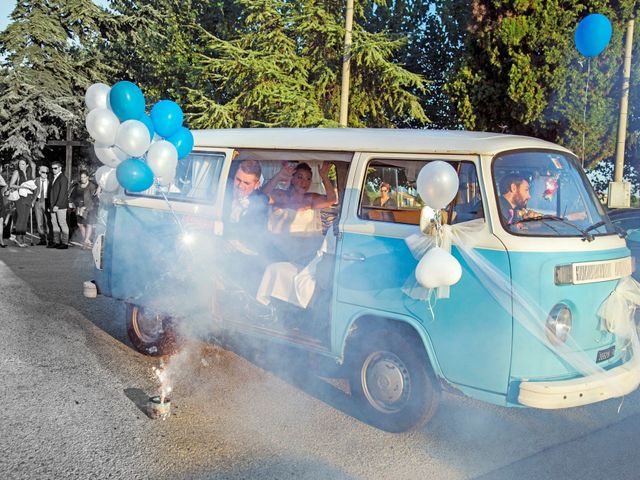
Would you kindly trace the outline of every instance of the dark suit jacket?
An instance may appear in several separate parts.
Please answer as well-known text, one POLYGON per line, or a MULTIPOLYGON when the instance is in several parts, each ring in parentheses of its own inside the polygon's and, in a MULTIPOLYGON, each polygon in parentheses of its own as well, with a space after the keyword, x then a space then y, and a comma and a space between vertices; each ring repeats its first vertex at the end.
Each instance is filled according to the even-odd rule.
POLYGON ((231 222, 230 217, 233 198, 231 188, 230 193, 227 197, 225 202, 223 214, 224 226, 224 237, 228 239, 234 239, 253 249, 259 244, 264 242, 267 229, 269 199, 265 194, 257 190, 250 194, 249 199, 249 205, 240 217, 238 222, 231 222))
POLYGON ((60 209, 67 209, 69 201, 68 196, 68 181, 65 175, 61 173, 56 179, 50 182, 49 193, 48 197, 50 202, 50 207, 52 208, 56 206, 60 209))
MULTIPOLYGON (((39 195, 40 195, 42 188, 42 179, 39 175, 35 180, 36 187, 37 187, 34 193, 34 200, 37 201, 39 195)), ((51 183, 51 179, 47 177, 47 190, 50 190, 51 183)), ((49 204, 49 198, 48 193, 50 192, 46 192, 45 196, 46 198, 46 203, 49 204)))

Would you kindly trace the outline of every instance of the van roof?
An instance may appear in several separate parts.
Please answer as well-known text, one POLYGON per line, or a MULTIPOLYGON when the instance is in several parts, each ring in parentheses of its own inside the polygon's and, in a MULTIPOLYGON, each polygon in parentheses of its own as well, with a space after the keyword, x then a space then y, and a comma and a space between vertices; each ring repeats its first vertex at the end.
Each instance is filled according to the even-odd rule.
POLYGON ((240 128, 238 129, 224 129, 192 130, 196 147, 242 148, 259 149, 279 149, 352 152, 358 151, 377 152, 474 154, 493 155, 502 151, 518 149, 551 149, 569 152, 566 148, 550 142, 531 137, 483 132, 440 130, 394 129, 316 128, 240 128))

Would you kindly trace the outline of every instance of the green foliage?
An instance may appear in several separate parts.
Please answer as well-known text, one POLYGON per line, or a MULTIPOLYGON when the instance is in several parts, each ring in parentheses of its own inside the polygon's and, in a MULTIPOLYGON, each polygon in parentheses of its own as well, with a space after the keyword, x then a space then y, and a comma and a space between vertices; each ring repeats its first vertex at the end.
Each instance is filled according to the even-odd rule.
POLYGON ((44 146, 48 140, 62 138, 65 124, 69 123, 77 128, 81 123, 82 104, 85 89, 92 83, 106 75, 108 69, 102 62, 102 56, 98 48, 102 42, 101 29, 108 28, 108 15, 90 0, 19 0, 12 13, 10 25, 0 35, 0 52, 3 56, 0 84, 0 150, 6 158, 24 157, 30 160, 42 159, 44 146))
MULTIPOLYGON (((288 0, 240 0, 241 16, 235 34, 226 40, 201 28, 201 33, 206 40, 204 52, 196 58, 200 75, 208 81, 189 91, 189 100, 193 108, 192 125, 204 128, 250 126, 336 126, 339 112, 344 13, 342 2, 327 0, 292 1, 288 0)), ((405 69, 393 61, 395 53, 403 46, 403 40, 391 38, 385 34, 364 30, 357 17, 354 26, 351 59, 351 84, 349 125, 357 127, 368 126, 386 127, 395 125, 401 117, 422 123, 427 120, 419 101, 412 91, 422 91, 423 77, 405 69)))
POLYGON ((598 1, 482 0, 474 0, 466 13, 461 7, 469 2, 458 0, 442 0, 437 3, 440 15, 453 14, 446 22, 456 27, 464 26, 463 49, 445 87, 458 114, 461 125, 469 129, 510 132, 531 135, 563 144, 585 158, 585 166, 589 167, 611 157, 614 151, 619 99, 625 25, 634 12, 635 0, 623 0, 612 2, 598 1), (579 21, 588 14, 596 11, 608 15, 614 26, 613 38, 605 52, 589 62, 577 52, 573 42, 573 35, 579 21))

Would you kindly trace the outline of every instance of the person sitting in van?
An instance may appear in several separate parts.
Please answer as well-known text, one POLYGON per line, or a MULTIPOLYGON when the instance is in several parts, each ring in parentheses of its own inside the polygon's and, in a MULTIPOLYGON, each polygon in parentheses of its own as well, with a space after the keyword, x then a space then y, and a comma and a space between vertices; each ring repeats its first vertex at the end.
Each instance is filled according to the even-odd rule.
POLYGON ((265 265, 263 252, 265 248, 263 241, 266 228, 269 198, 259 190, 261 174, 260 164, 254 160, 246 160, 241 162, 235 174, 230 197, 225 204, 224 218, 225 228, 224 236, 228 246, 223 259, 226 266, 225 273, 237 275, 237 280, 250 291, 255 290, 262 277, 265 265))
POLYGON ((541 216, 541 214, 526 208, 528 202, 531 197, 530 192, 529 182, 524 176, 516 174, 508 174, 503 177, 499 183, 500 191, 499 203, 500 213, 506 225, 513 225, 518 226, 518 221, 527 218, 533 218, 541 216))
POLYGON ((386 182, 382 182, 380 186, 380 196, 375 199, 374 200, 372 205, 374 206, 394 209, 398 207, 395 199, 390 196, 391 190, 390 184, 386 182))
POLYGON ((273 259, 290 260, 296 262, 304 262, 314 255, 322 241, 322 225, 320 210, 329 207, 337 201, 337 195, 329 177, 330 162, 323 162, 318 170, 326 195, 309 191, 313 176, 311 167, 306 163, 293 164, 286 161, 280 171, 269 180, 262 190, 269 198, 272 208, 268 217, 268 229, 274 236, 274 247, 283 254, 279 259, 276 253, 273 259), (282 183, 289 183, 288 188, 284 189, 276 187, 282 183))

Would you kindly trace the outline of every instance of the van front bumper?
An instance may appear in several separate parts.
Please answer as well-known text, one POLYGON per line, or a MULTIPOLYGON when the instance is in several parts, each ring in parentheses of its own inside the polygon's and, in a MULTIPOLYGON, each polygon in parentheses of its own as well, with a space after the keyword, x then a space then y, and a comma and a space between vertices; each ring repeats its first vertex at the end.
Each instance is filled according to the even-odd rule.
POLYGON ((523 405, 543 409, 554 409, 581 406, 625 395, 637 389, 640 384, 640 366, 636 357, 619 366, 605 372, 569 380, 536 382, 530 381, 522 381, 519 387, 518 402, 523 405))

